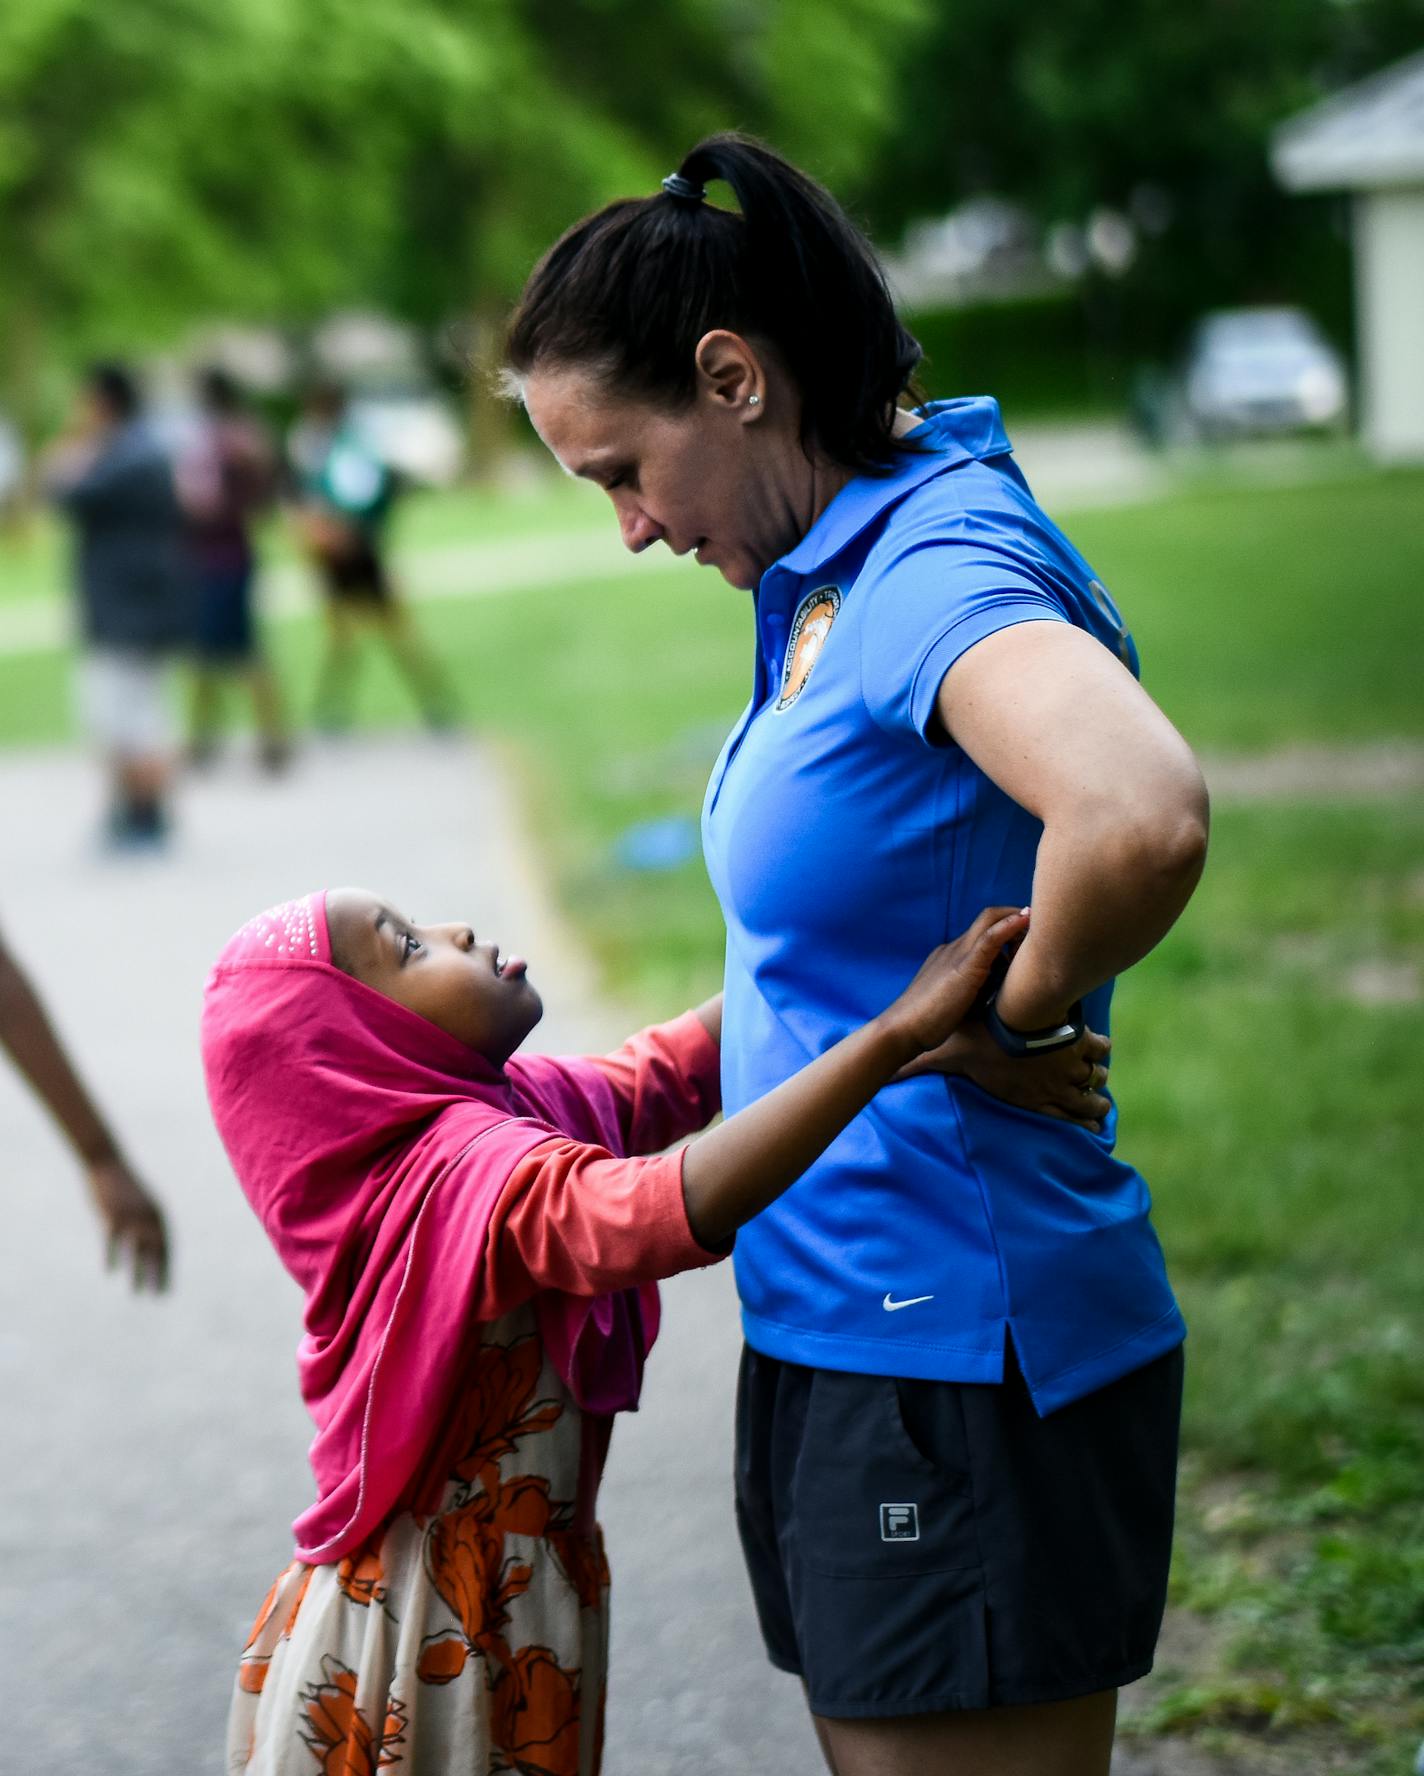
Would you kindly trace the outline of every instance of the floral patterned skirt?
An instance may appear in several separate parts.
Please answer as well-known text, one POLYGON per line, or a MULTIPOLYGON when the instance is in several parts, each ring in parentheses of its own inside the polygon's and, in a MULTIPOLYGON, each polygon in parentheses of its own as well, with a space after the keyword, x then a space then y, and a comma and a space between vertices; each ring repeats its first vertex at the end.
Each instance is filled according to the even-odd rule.
POLYGON ((262 1607, 239 1668, 228 1733, 228 1768, 236 1776, 369 1776, 388 1768, 406 1776, 596 1776, 600 1762, 607 1660, 608 1576, 598 1529, 578 1504, 586 1453, 580 1412, 543 1358, 528 1309, 487 1327, 459 1408, 462 1423, 452 1446, 463 1449, 434 1515, 398 1515, 373 1542, 336 1565, 313 1567, 295 1561, 277 1578, 262 1607))

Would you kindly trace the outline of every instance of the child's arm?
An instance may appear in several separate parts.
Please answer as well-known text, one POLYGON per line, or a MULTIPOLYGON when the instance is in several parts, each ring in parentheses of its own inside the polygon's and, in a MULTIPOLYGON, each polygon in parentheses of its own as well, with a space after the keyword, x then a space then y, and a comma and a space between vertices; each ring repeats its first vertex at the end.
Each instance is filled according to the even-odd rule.
POLYGON ((625 1154, 654 1154, 704 1129, 721 1107, 720 1062, 721 994, 673 1020, 640 1030, 611 1054, 579 1057, 576 1061, 543 1063, 535 1056, 520 1065, 525 1078, 536 1079, 546 1063, 562 1069, 568 1078, 593 1085, 592 1102, 613 1109, 625 1154))
POLYGON ((156 1204, 132 1173, 59 1042, 34 991, 4 945, 0 941, 0 1042, 55 1118, 84 1167, 91 1194, 106 1229, 110 1265, 123 1253, 125 1264, 131 1264, 135 1288, 165 1286, 168 1257, 163 1218, 156 1204))
MULTIPOLYGON (((479 1319, 497 1319, 543 1288, 589 1296, 672 1275, 725 1257, 732 1234, 792 1184, 905 1063, 941 1043, 969 1011, 1002 946, 1023 936, 1027 914, 987 911, 964 936, 934 953, 894 1005, 764 1098, 682 1149, 655 1157, 618 1158, 601 1147, 554 1133, 523 1153, 509 1174, 486 1234, 483 1282, 474 1310, 479 1319)), ((716 1018, 721 1006, 714 1000, 688 1019, 716 1018)), ((488 1149, 477 1149, 479 1163, 488 1163, 488 1149)))
POLYGON ((1021 937, 1029 924, 1027 913, 987 909, 964 936, 935 950, 903 994, 884 1012, 768 1094, 692 1144, 684 1156, 683 1191, 690 1231, 702 1245, 715 1249, 790 1186, 904 1065, 941 1044, 969 1013, 1003 946, 1021 937))

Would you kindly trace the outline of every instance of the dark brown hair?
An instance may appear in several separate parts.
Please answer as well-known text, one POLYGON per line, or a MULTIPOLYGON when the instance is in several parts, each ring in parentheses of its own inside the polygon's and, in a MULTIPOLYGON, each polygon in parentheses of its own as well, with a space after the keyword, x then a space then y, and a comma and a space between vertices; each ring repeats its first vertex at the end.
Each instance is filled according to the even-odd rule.
POLYGON ((568 229, 535 267, 510 324, 505 356, 516 377, 543 365, 587 366, 616 393, 675 408, 689 404, 696 388, 695 346, 707 331, 721 327, 771 343, 801 393, 803 446, 854 472, 882 472, 900 452, 893 434, 896 400, 911 384, 922 349, 897 318, 881 267, 869 242, 822 187, 767 146, 728 132, 705 139, 684 158, 677 172, 694 190, 718 179, 732 187, 740 212, 666 192, 612 203, 568 229))

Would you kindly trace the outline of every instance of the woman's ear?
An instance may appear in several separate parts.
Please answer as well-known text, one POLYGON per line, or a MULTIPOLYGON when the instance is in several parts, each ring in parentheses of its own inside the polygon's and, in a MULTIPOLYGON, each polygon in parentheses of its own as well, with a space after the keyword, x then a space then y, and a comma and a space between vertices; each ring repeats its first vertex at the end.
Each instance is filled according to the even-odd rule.
POLYGON ((766 380, 758 354, 741 335, 725 329, 715 329, 703 335, 695 350, 695 361, 700 392, 718 407, 727 410, 742 410, 748 418, 757 417, 764 408, 766 380))

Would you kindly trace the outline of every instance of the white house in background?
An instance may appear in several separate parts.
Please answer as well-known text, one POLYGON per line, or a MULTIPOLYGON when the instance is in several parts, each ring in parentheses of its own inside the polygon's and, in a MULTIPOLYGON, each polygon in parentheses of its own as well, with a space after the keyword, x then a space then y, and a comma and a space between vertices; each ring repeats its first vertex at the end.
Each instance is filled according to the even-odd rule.
POLYGON ((1283 125, 1274 135, 1271 154, 1278 179, 1293 192, 1345 190, 1352 194, 1358 347, 1364 440, 1376 456, 1389 460, 1424 460, 1424 56, 1423 52, 1341 92, 1283 125))

